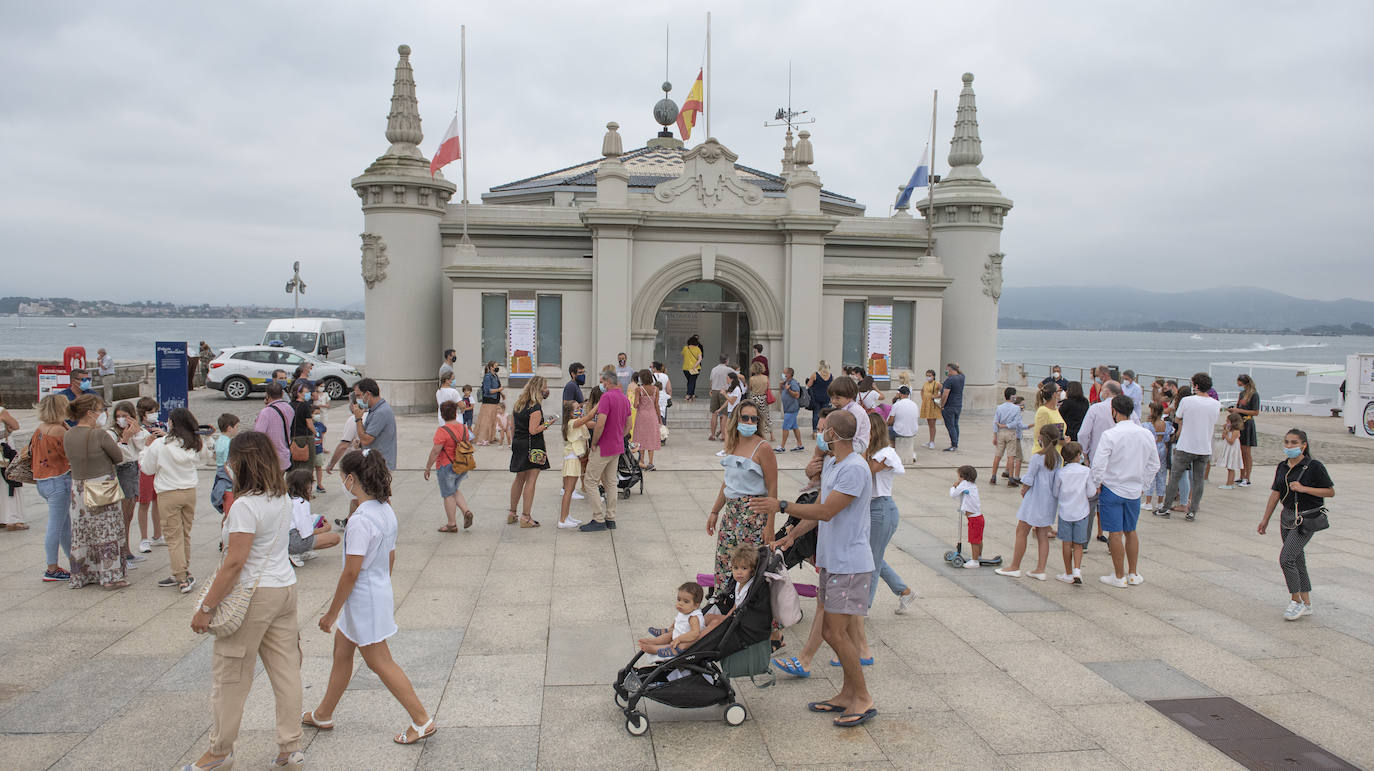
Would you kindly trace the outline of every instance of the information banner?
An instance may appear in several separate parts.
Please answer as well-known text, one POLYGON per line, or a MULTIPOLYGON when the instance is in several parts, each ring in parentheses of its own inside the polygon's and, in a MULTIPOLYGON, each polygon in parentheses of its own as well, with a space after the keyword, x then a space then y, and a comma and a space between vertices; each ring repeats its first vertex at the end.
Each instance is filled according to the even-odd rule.
POLYGON ((188 373, 187 344, 183 342, 155 342, 156 397, 159 404, 159 420, 165 422, 171 410, 188 407, 188 373))
POLYGON ((868 353, 866 370, 875 381, 890 381, 888 366, 891 354, 893 315, 893 305, 889 304, 879 305, 871 303, 868 307, 867 329, 868 353))
POLYGON ((70 386, 70 378, 68 369, 61 365, 38 365, 37 370, 38 400, 40 400, 48 395, 62 391, 70 386))
POLYGON ((508 301, 508 349, 510 373, 513 376, 528 376, 533 374, 534 359, 536 347, 536 333, 537 299, 511 297, 508 301))

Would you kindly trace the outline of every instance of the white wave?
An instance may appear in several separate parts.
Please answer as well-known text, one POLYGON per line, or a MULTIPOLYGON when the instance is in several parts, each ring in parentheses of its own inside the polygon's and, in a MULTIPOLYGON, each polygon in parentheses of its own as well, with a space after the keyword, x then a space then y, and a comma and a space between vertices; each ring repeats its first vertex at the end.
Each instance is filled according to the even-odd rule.
POLYGON ((1210 349, 1194 349, 1194 353, 1255 353, 1302 349, 1324 348, 1328 347, 1326 343, 1303 343, 1288 345, 1255 342, 1248 347, 1238 348, 1210 349))

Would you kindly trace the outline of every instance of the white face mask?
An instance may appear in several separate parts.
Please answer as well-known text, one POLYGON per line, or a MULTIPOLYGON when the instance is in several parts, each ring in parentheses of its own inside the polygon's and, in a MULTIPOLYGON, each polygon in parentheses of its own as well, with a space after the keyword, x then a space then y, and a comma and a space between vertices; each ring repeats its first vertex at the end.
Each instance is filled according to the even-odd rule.
POLYGON ((96 422, 99 427, 106 427, 108 419, 106 413, 103 412, 99 414, 96 422))
POLYGON ((345 496, 351 499, 356 497, 350 490, 344 477, 341 477, 340 481, 340 485, 341 489, 345 496))
POLYGON ((117 419, 117 423, 120 428, 126 428, 129 423, 128 418, 121 416, 117 419))

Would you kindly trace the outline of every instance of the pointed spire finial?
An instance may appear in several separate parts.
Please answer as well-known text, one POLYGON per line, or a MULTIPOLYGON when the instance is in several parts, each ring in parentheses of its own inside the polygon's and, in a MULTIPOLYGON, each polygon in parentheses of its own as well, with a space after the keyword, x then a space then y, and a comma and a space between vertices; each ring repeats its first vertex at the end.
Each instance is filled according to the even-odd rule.
POLYGON ((785 176, 793 170, 795 165, 795 151, 793 143, 793 133, 789 125, 785 134, 785 141, 782 162, 782 175, 785 176))
POLYGON ((953 136, 950 141, 950 151, 947 157, 952 170, 946 180, 970 179, 975 180, 986 180, 978 168, 983 158, 977 118, 977 111, 975 95, 972 85, 974 78, 973 73, 964 73, 962 77, 963 87, 960 93, 953 136))
POLYGON ((421 123, 415 91, 415 83, 409 57, 411 50, 408 45, 403 44, 398 47, 399 59, 395 69, 391 107, 387 122, 386 139, 393 144, 386 154, 423 157, 418 147, 423 138, 421 123))

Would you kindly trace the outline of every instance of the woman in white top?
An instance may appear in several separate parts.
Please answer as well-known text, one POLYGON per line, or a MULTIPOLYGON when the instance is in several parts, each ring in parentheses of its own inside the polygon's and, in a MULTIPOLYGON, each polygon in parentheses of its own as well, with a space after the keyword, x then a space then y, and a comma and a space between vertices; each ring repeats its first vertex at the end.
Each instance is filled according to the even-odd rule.
POLYGON ((670 379, 665 371, 665 365, 659 361, 653 361, 652 366, 652 375, 658 388, 658 397, 660 417, 662 423, 666 424, 666 414, 672 391, 670 379))
MULTIPOLYGON (((460 392, 452 386, 453 374, 450 372, 445 372, 440 378, 438 390, 436 392, 436 404, 441 405, 448 401, 456 402, 461 402, 462 396, 460 392)), ((437 411, 437 406, 435 411, 441 425, 445 422, 442 417, 437 411)))
POLYGON ((212 461, 214 451, 203 440, 195 416, 186 408, 177 408, 170 412, 168 433, 155 439, 141 452, 139 460, 142 473, 152 475, 173 575, 157 582, 160 587, 178 586, 182 593, 189 593, 196 580, 189 572, 190 535, 195 514, 196 491, 198 479, 197 468, 212 461))
POLYGON ((318 624, 327 634, 338 620, 329 685, 318 706, 313 711, 302 713, 301 722, 321 730, 333 729, 332 714, 352 677, 355 650, 407 711, 412 722, 407 729, 392 739, 398 744, 412 744, 437 732, 433 719, 420 702, 408 677, 392 657, 385 639, 398 632, 394 617, 394 597, 391 579, 397 533, 397 519, 388 501, 391 495, 391 474, 381 453, 352 452, 345 456, 339 465, 343 490, 360 503, 347 521, 343 550, 344 564, 331 605, 318 624))
POLYGON ((871 376, 864 376, 858 384, 859 396, 858 400, 865 411, 871 412, 876 409, 878 404, 885 399, 884 395, 877 389, 871 376))
POLYGON ((735 409, 740 403, 744 396, 745 392, 744 386, 740 378, 736 373, 732 371, 728 375, 726 394, 725 416, 731 416, 735 409))
POLYGON ((257 582, 243 622, 233 634, 215 639, 213 650, 212 722, 209 748, 195 763, 182 766, 183 771, 232 768, 234 746, 254 677, 256 662, 260 657, 274 691, 278 753, 270 766, 301 769, 305 760, 301 748, 302 729, 297 719, 302 699, 300 643, 297 616, 296 578, 287 556, 291 506, 274 447, 265 434, 243 430, 230 443, 227 470, 235 481, 235 499, 225 518, 222 533, 224 558, 190 625, 197 634, 207 632, 215 608, 237 585, 257 582))
MULTIPOLYGON (((0 480, 0 528, 15 531, 30 529, 24 520, 24 507, 21 484, 9 483, 6 477, 0 480)), ((8 445, 9 436, 20 428, 19 422, 0 404, 0 444, 8 445)), ((3 466, 6 467, 18 454, 13 447, 5 454, 3 466)))

